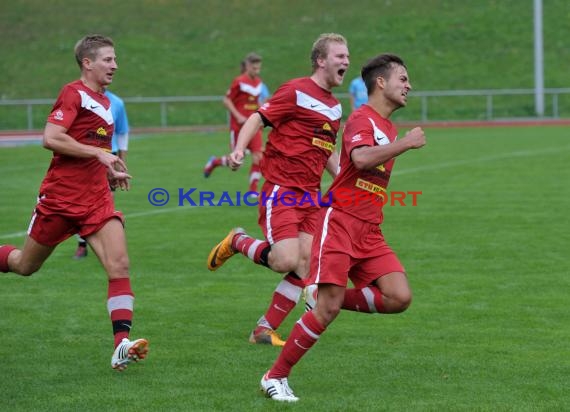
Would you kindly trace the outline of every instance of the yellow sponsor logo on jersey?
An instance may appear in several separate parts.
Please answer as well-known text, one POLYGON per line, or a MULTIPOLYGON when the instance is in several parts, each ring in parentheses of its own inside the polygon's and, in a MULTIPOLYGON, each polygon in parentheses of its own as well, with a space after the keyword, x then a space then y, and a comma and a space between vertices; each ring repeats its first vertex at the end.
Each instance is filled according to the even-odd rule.
POLYGON ((365 180, 360 178, 358 178, 356 182, 355 186, 366 191, 383 196, 383 192, 387 192, 385 188, 381 186, 365 180))
POLYGON ((244 104, 243 108, 246 110, 254 111, 258 109, 259 107, 257 103, 253 104, 244 104))
POLYGON ((334 144, 315 137, 314 137, 312 141, 313 146, 314 145, 330 151, 332 152, 334 150, 335 146, 334 144))
POLYGON ((323 126, 323 130, 330 131, 332 130, 332 128, 328 122, 326 122, 323 126))
POLYGON ((99 127, 96 132, 98 134, 96 135, 103 136, 107 136, 107 132, 106 131, 103 127, 99 127))
POLYGON ((378 166, 377 165, 376 169, 382 172, 386 172, 384 171, 386 170, 383 164, 382 164, 378 166))

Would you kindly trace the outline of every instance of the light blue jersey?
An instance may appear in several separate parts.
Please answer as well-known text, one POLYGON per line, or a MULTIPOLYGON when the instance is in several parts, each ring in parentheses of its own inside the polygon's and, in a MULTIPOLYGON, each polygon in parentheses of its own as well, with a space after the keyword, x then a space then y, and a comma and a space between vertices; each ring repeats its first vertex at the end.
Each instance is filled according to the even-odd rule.
MULTIPOLYGON (((119 150, 118 138, 121 136, 128 138, 129 128, 128 118, 123 100, 108 90, 106 90, 105 94, 109 99, 111 103, 111 111, 114 122, 114 131, 112 139, 112 152, 116 154, 119 150)), ((125 148, 121 148, 121 150, 126 150, 126 146, 125 148)))
POLYGON ((367 103, 368 99, 368 94, 367 89, 363 80, 360 76, 351 81, 349 88, 349 92, 352 97, 354 101, 354 109, 359 108, 363 104, 367 103))
POLYGON ((259 101, 260 105, 264 103, 270 96, 270 93, 268 88, 266 84, 262 82, 261 87, 261 91, 259 97, 259 101))

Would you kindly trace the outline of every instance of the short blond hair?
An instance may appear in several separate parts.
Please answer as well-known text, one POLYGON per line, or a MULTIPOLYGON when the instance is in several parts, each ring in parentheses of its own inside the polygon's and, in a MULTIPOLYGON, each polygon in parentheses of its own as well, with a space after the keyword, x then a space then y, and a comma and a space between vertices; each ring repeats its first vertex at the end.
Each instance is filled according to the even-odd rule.
POLYGON ((98 49, 105 47, 115 47, 112 39, 108 37, 96 34, 94 35, 88 35, 79 40, 76 44, 74 49, 76 62, 77 62, 80 68, 82 68, 82 60, 87 57, 92 60, 96 60, 98 49))
POLYGON ((329 46, 330 43, 338 43, 348 45, 345 37, 339 34, 335 33, 322 33, 318 38, 313 44, 311 54, 311 58, 312 68, 314 72, 318 67, 317 59, 325 58, 328 56, 329 46))

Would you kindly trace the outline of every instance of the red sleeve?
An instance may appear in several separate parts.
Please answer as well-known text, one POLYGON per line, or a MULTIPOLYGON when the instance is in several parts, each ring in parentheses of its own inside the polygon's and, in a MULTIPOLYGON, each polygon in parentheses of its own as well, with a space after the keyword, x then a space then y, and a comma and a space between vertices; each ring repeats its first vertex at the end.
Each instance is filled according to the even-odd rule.
POLYGON ((237 96, 240 91, 239 82, 238 78, 235 78, 232 82, 226 94, 226 95, 232 102, 235 101, 235 100, 237 96))
POLYGON ((296 96, 295 89, 288 84, 290 83, 284 83, 274 94, 259 110, 260 114, 270 122, 275 128, 294 117, 297 105, 296 104, 296 96))
POLYGON ((364 116, 353 116, 346 123, 343 135, 343 144, 347 154, 351 153, 353 149, 362 146, 375 146, 373 126, 370 119, 364 116))
POLYGON ((48 116, 47 121, 54 124, 65 127, 67 129, 69 129, 77 116, 78 113, 81 106, 81 98, 78 92, 73 88, 69 86, 65 86, 60 93, 53 107, 51 112, 48 116))

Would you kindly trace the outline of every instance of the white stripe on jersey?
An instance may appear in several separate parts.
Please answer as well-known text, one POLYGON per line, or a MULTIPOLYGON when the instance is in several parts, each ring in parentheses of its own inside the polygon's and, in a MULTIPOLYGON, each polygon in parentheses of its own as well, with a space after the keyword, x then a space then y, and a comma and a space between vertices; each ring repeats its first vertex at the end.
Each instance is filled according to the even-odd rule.
POLYGON ((271 195, 267 198, 266 203, 266 220, 267 238, 268 242, 273 246, 274 242, 272 235, 271 219, 272 211, 272 203, 273 199, 280 187, 279 185, 274 185, 271 195))
POLYGON ((374 132, 374 138, 377 144, 380 145, 386 145, 390 143, 390 141, 386 134, 381 131, 375 124, 373 120, 374 119, 369 118, 370 123, 371 122, 374 132))
POLYGON ((262 88, 262 84, 261 83, 257 86, 253 86, 249 84, 240 82, 239 84, 240 90, 241 91, 249 94, 253 96, 259 96, 261 92, 262 88))
POLYGON ((327 106, 326 104, 298 90, 296 90, 297 101, 296 102, 297 105, 306 109, 314 111, 320 113, 328 118, 332 121, 339 120, 342 116, 342 107, 340 103, 332 107, 327 106))
POLYGON ((114 123, 114 122, 111 110, 109 105, 109 109, 104 109, 104 107, 90 96, 83 90, 77 90, 81 97, 81 107, 86 109, 96 114, 100 117, 110 125, 114 123))
POLYGON ((34 212, 28 227, 27 233, 29 236, 31 232, 37 216, 37 214, 34 209, 34 212))
POLYGON ((323 228, 321 236, 320 243, 318 261, 318 267, 317 272, 316 279, 314 283, 319 283, 321 264, 321 257, 322 253, 323 245, 327 236, 328 230, 328 224, 330 216, 334 208, 330 207, 328 207, 326 213, 325 218, 323 224, 323 228))

